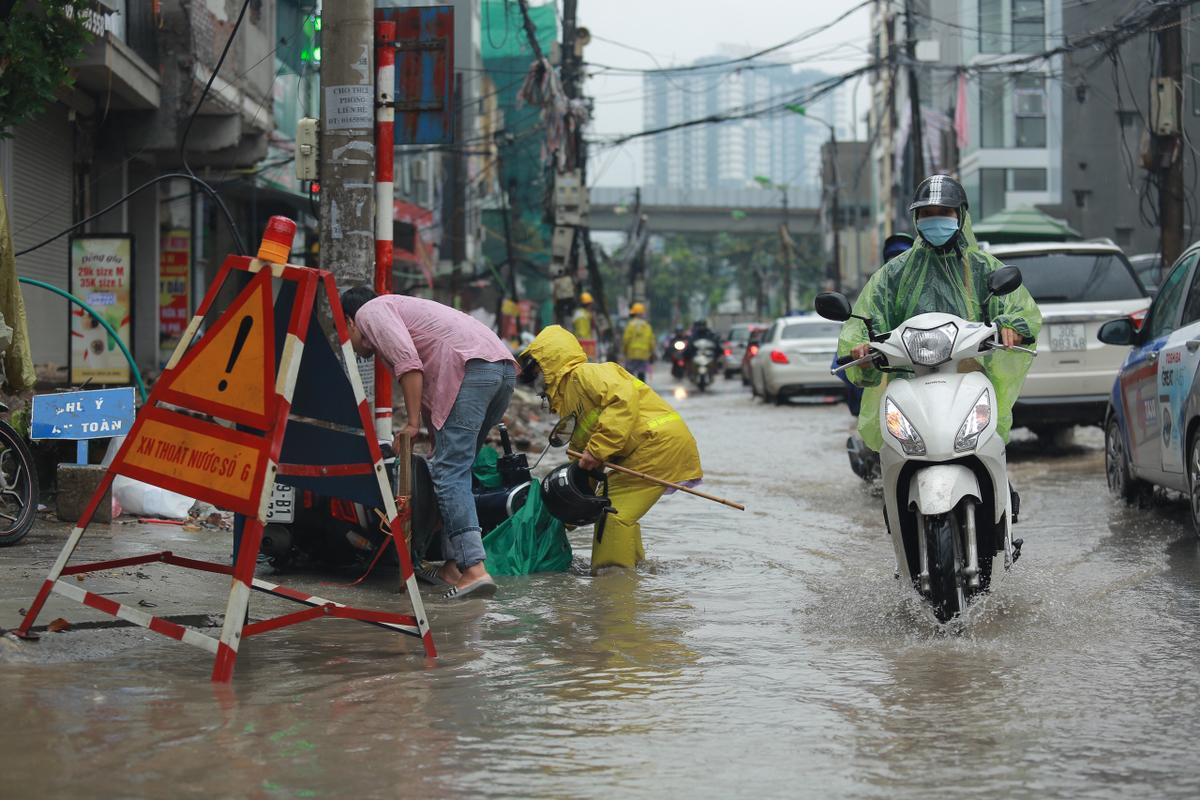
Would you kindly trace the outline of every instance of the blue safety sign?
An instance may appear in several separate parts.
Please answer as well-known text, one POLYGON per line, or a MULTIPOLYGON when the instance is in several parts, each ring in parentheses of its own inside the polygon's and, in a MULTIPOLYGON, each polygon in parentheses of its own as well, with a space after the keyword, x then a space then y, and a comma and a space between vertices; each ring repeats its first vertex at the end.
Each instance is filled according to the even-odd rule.
POLYGON ((38 395, 33 398, 31 433, 31 439, 56 439, 79 440, 120 436, 128 433, 136 415, 135 392, 133 387, 80 391, 38 395))

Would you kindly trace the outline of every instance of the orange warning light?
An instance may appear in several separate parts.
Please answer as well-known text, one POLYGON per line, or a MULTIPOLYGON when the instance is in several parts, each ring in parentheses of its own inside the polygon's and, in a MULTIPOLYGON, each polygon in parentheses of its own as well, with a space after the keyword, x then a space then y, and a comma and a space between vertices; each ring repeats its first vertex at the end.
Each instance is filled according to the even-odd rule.
POLYGON ((270 218, 264 230, 258 253, 258 258, 263 261, 279 264, 287 263, 295 236, 296 228, 296 222, 286 217, 277 215, 270 218))

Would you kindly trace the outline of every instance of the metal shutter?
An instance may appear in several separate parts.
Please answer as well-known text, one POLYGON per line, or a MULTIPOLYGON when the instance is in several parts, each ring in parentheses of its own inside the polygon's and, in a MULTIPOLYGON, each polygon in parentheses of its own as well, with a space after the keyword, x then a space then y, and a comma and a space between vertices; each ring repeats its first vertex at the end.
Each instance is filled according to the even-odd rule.
MULTIPOLYGON (((15 248, 18 252, 64 229, 73 222, 73 136, 65 107, 55 103, 42 115, 16 128, 12 149, 12 185, 7 188, 10 200, 9 213, 15 248)), ((65 367, 68 359, 68 310, 65 301, 45 290, 23 285, 34 364, 51 363, 65 367)), ((66 236, 52 243, 17 259, 17 274, 42 280, 64 289, 68 288, 69 254, 66 236)))

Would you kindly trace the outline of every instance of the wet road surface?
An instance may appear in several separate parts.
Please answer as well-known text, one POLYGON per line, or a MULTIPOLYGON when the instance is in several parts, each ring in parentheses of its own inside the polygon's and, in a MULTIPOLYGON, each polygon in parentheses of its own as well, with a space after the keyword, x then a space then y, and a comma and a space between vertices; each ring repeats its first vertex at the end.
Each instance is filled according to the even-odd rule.
MULTIPOLYGON (((421 658, 413 641, 351 623, 317 622, 264 636, 244 647, 231 688, 209 685, 207 655, 149 633, 86 631, 58 634, 125 643, 88 648, 89 657, 27 656, 8 643, 0 654, 0 763, 4 796, 138 797, 923 797, 935 793, 1027 797, 1195 797, 1200 791, 1200 548, 1181 502, 1165 501, 1143 510, 1126 508, 1107 497, 1099 431, 1081 431, 1073 448, 1047 452, 1028 442, 1014 445, 1011 471, 1023 497, 1024 557, 971 612, 961 635, 948 635, 892 577, 893 555, 882 527, 881 500, 848 471, 843 447, 850 420, 844 405, 763 406, 733 381, 675 401, 700 441, 708 491, 747 503, 744 514, 684 495, 665 499, 643 522, 649 564, 635 576, 564 574, 502 579, 498 599, 447 606, 428 600, 441 657, 435 665, 421 658)), ((376 606, 397 602, 382 577, 365 593, 376 606)), ((576 558, 588 554, 588 531, 576 532, 576 558)))

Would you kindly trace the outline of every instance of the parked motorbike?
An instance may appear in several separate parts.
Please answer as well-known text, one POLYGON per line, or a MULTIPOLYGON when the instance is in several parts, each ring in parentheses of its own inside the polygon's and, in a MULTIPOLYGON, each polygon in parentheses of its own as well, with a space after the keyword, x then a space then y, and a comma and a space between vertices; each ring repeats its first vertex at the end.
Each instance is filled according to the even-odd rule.
MULTIPOLYGON (((875 333, 870 319, 862 318, 870 335, 869 355, 836 368, 834 372, 869 362, 890 375, 879 412, 885 442, 880 457, 887 527, 894 544, 898 575, 911 582, 943 623, 964 611, 970 601, 989 589, 994 555, 1004 552, 1006 570, 1019 558, 1022 541, 1011 534, 1019 513, 1019 498, 1008 484, 1004 441, 996 433, 997 409, 994 386, 982 372, 958 370, 960 361, 985 358, 998 349, 1036 354, 1033 350, 1002 345, 998 326, 988 321, 974 323, 946 313, 924 313, 911 318, 889 333, 875 333)), ((844 322, 853 316, 848 300, 841 294, 827 293, 816 297, 816 310, 823 318, 844 322)), ((1021 273, 1013 266, 994 271, 988 280, 991 297, 1009 294, 1021 285, 1021 273)))
MULTIPOLYGON (((293 487, 278 482, 273 489, 260 550, 276 569, 285 569, 306 565, 345 567, 370 564, 380 546, 386 544, 388 539, 374 510, 346 500, 319 496, 309 491, 299 492, 293 487)), ((527 455, 513 452, 507 428, 502 424, 497 427, 503 452, 497 462, 501 486, 485 488, 476 481, 473 490, 478 519, 485 534, 507 519, 524 504, 532 485, 527 455)), ((414 559, 441 560, 440 515, 427 458, 413 454, 410 469, 411 548, 414 559)), ((394 489, 397 481, 397 462, 390 443, 381 441, 385 467, 394 489)))
POLYGON ((715 341, 705 338, 701 338, 692 342, 691 354, 686 363, 688 377, 701 392, 705 391, 721 370, 721 366, 717 359, 717 349, 715 341))
MULTIPOLYGON (((38 477, 31 450, 23 437, 16 432, 7 422, 0 420, 0 546, 14 545, 25 537, 34 524, 39 497, 38 477)), ((13 331, 0 314, 0 354, 4 353, 11 344, 13 331)), ((2 362, 0 362, 0 384, 5 383, 6 379, 2 362)), ((0 402, 0 413, 8 413, 8 407, 0 402)))

